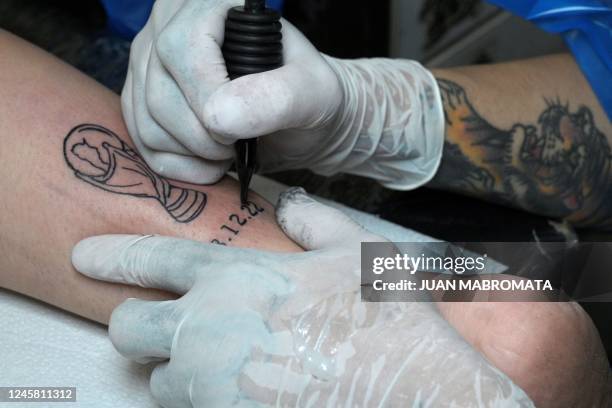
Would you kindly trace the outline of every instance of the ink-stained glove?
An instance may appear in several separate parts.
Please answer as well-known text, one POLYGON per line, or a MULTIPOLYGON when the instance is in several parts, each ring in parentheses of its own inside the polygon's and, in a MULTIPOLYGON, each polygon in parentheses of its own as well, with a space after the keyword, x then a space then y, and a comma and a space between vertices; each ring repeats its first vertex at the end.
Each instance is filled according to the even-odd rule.
POLYGON ((163 237, 105 236, 87 239, 77 245, 73 253, 73 263, 78 270, 93 278, 173 291, 183 296, 179 300, 158 302, 130 299, 113 312, 109 329, 111 340, 119 352, 130 359, 141 362, 161 361, 152 374, 151 389, 155 399, 165 407, 244 406, 272 405, 279 406, 492 406, 501 407, 532 406, 531 400, 509 378, 491 366, 454 331, 428 303, 365 303, 360 300, 360 241, 380 241, 384 239, 365 230, 340 212, 313 201, 300 190, 291 190, 280 198, 277 215, 279 223, 288 235, 308 251, 300 254, 285 254, 237 249, 163 237))
POLYGON ((215 0, 158 0, 148 23, 133 43, 128 79, 122 95, 124 115, 130 132, 142 154, 156 171, 173 178, 199 183, 211 182, 221 177, 228 165, 231 154, 230 146, 235 140, 261 136, 259 161, 262 171, 307 168, 324 175, 344 172, 373 178, 390 188, 410 190, 426 183, 435 175, 441 159, 444 135, 444 117, 437 83, 431 73, 415 61, 382 59, 344 60, 331 58, 320 54, 295 27, 283 19, 284 68, 229 81, 221 51, 227 10, 236 2, 215 0))
POLYGON ((215 183, 226 173, 232 163, 233 149, 214 140, 202 124, 203 106, 213 92, 228 80, 222 55, 218 45, 222 40, 224 27, 222 23, 229 8, 240 2, 228 0, 157 0, 147 23, 132 43, 128 73, 121 98, 124 121, 137 149, 154 171, 169 178, 201 184, 215 183))

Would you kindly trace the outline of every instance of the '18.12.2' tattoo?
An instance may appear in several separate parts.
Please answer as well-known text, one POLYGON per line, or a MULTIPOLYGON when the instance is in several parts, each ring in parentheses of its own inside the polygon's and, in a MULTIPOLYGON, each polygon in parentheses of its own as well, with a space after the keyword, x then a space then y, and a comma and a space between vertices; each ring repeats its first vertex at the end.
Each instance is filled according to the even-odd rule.
POLYGON ((535 125, 517 123, 509 130, 498 129, 485 120, 470 103, 464 89, 456 83, 446 80, 439 80, 446 117, 446 139, 442 165, 432 185, 481 196, 551 217, 565 218, 579 225, 610 227, 612 216, 612 155, 609 143, 604 135, 595 125, 591 110, 583 106, 572 112, 568 105, 550 101, 535 125))
POLYGON ((101 126, 90 124, 84 124, 74 128, 67 136, 64 141, 64 155, 67 163, 78 178, 96 187, 110 192, 137 197, 155 199, 163 206, 172 218, 181 223, 188 223, 194 220, 202 213, 207 203, 207 195, 201 192, 173 185, 169 181, 153 172, 146 163, 134 150, 129 147, 113 132, 101 126))

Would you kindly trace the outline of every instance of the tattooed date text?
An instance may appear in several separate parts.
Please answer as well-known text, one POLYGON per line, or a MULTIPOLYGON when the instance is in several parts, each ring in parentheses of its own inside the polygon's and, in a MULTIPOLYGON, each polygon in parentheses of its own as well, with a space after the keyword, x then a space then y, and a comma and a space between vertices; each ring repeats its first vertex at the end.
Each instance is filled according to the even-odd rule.
POLYGON ((252 220, 265 211, 262 207, 253 202, 249 202, 246 204, 241 206, 241 212, 239 213, 229 214, 228 221, 219 228, 220 232, 224 234, 226 238, 216 238, 210 241, 211 243, 225 246, 232 242, 233 239, 240 234, 241 230, 252 220))

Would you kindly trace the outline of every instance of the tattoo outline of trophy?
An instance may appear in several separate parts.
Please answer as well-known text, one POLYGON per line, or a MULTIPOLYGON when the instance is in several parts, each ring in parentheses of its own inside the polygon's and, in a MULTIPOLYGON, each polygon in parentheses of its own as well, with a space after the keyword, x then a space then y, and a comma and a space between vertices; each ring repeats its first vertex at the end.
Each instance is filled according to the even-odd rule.
POLYGON ((96 187, 113 193, 138 197, 156 199, 178 223, 189 223, 197 218, 203 211, 207 203, 207 195, 201 192, 173 185, 164 178, 154 173, 138 153, 125 144, 115 133, 101 126, 92 124, 82 124, 71 130, 64 140, 64 154, 66 162, 78 178, 96 187))

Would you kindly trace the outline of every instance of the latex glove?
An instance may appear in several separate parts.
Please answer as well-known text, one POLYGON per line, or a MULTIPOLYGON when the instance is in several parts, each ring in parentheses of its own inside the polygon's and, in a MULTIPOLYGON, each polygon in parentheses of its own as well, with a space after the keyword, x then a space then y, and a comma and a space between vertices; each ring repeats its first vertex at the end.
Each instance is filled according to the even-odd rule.
POLYGON ((228 162, 211 162, 230 158, 228 147, 238 139, 262 136, 259 162, 263 171, 307 168, 324 175, 344 172, 374 178, 390 188, 411 189, 426 183, 435 175, 441 159, 444 135, 444 114, 437 84, 430 72, 414 61, 381 59, 361 60, 340 60, 321 55, 293 25, 283 19, 284 67, 270 72, 248 76, 229 82, 221 51, 226 13, 234 2, 215 0, 158 0, 147 25, 135 40, 132 50, 130 74, 122 98, 128 128, 138 147, 154 169, 168 176, 192 182, 211 182, 220 177, 228 162))
POLYGON ((228 79, 219 45, 222 41, 224 28, 223 22, 228 9, 241 1, 221 0, 157 0, 147 23, 132 43, 128 73, 121 98, 123 114, 127 128, 137 149, 155 172, 170 178, 201 184, 215 183, 224 175, 231 165, 233 154, 231 146, 219 143, 212 138, 202 124, 202 113, 204 104, 212 93, 228 79))
POLYGON ((309 250, 299 254, 283 254, 230 248, 162 237, 111 236, 91 238, 78 244, 73 253, 73 263, 78 270, 94 278, 174 291, 184 296, 175 301, 156 302, 131 299, 119 306, 112 315, 109 331, 113 344, 124 356, 140 362, 162 360, 152 374, 151 389, 155 398, 165 407, 244 406, 265 405, 288 406, 420 406, 502 407, 533 406, 527 396, 503 374, 491 366, 450 328, 429 303, 363 303, 360 299, 360 242, 384 240, 365 230, 341 213, 311 200, 299 189, 284 194, 279 203, 278 220, 288 235, 309 250))

